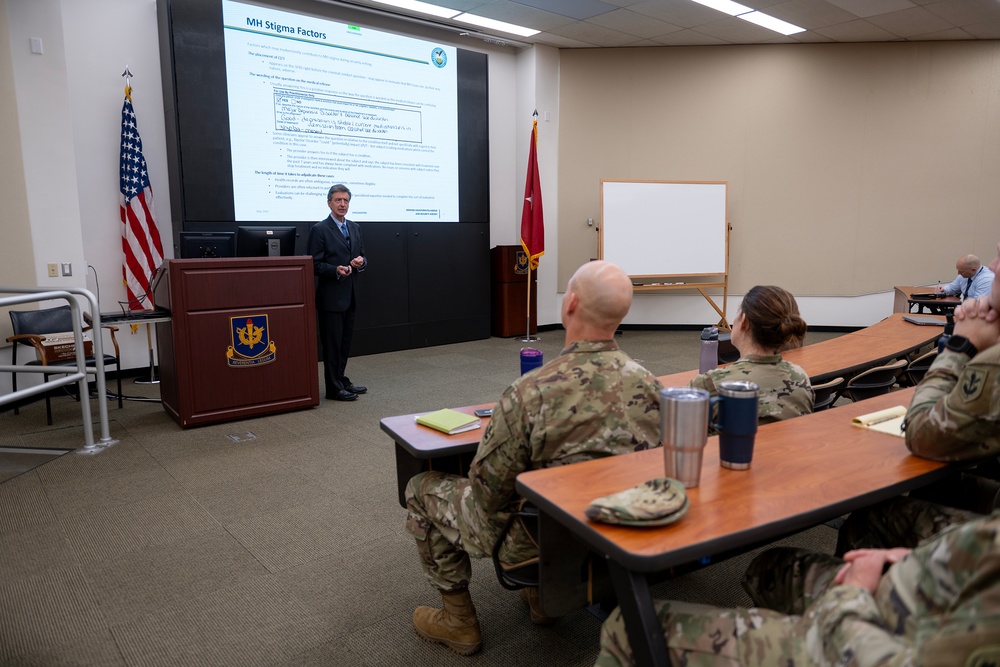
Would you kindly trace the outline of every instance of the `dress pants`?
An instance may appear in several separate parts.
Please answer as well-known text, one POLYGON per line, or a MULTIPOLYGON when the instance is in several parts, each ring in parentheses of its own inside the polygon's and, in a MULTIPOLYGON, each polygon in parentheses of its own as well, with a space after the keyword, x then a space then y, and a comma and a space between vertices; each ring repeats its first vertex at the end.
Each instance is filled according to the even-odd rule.
POLYGON ((351 385, 350 381, 345 375, 346 366, 350 351, 352 342, 356 308, 353 297, 349 308, 345 311, 317 311, 321 342, 323 349, 325 385, 328 397, 351 385))

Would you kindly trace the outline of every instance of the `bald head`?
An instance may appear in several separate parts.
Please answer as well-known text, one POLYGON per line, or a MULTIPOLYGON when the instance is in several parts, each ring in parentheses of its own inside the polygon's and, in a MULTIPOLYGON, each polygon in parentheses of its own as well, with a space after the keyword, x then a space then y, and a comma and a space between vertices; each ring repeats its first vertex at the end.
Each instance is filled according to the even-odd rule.
POLYGON ((976 255, 969 254, 959 258, 956 263, 957 272, 963 277, 968 278, 974 276, 981 266, 981 261, 976 255))
POLYGON ((605 261, 593 261, 585 264, 578 269, 569 281, 563 303, 563 323, 569 336, 572 327, 581 331, 580 338, 605 339, 613 337, 615 331, 628 312, 631 304, 633 291, 631 281, 626 273, 616 265, 605 261))

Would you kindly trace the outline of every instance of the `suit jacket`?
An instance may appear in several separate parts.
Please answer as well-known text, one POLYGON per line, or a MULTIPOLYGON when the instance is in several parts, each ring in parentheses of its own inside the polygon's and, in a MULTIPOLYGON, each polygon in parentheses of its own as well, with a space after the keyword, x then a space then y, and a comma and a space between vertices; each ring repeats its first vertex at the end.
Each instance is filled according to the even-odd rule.
POLYGON ((342 312, 348 310, 353 296, 357 300, 357 276, 360 270, 354 269, 350 276, 342 277, 337 272, 337 266, 349 266, 352 258, 359 256, 365 257, 362 235, 360 226, 353 221, 345 220, 350 238, 350 242, 344 238, 331 215, 324 220, 312 226, 308 237, 307 250, 314 260, 314 272, 317 277, 316 298, 316 308, 323 311, 342 312))

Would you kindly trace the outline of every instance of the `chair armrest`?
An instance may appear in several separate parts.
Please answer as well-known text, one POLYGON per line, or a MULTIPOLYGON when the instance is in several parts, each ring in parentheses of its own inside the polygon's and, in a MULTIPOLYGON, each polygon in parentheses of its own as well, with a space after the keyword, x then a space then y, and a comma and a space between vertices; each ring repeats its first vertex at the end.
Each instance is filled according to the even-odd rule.
POLYGON ((40 346, 41 341, 45 340, 45 335, 29 334, 18 334, 10 336, 5 340, 9 343, 20 343, 33 346, 37 348, 40 346))
POLYGON ((115 335, 119 328, 113 325, 102 325, 102 329, 107 330, 110 334, 113 346, 115 350, 115 357, 120 357, 119 344, 115 335))
POLYGON ((10 336, 5 340, 9 343, 13 343, 11 354, 11 363, 17 365, 17 353, 18 343, 32 347, 36 350, 40 359, 42 364, 46 365, 42 342, 45 338, 45 335, 27 334, 18 334, 10 336))

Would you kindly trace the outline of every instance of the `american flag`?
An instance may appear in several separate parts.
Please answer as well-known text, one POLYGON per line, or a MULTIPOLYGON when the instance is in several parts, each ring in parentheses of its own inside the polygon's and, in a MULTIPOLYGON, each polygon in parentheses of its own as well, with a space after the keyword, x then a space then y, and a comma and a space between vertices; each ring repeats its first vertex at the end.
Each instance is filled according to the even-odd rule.
POLYGON ((163 261, 163 251, 156 223, 150 182, 131 98, 131 86, 126 86, 122 114, 120 166, 120 210, 122 245, 124 253, 123 278, 127 291, 129 309, 135 310, 149 307, 145 302, 151 276, 163 261))

